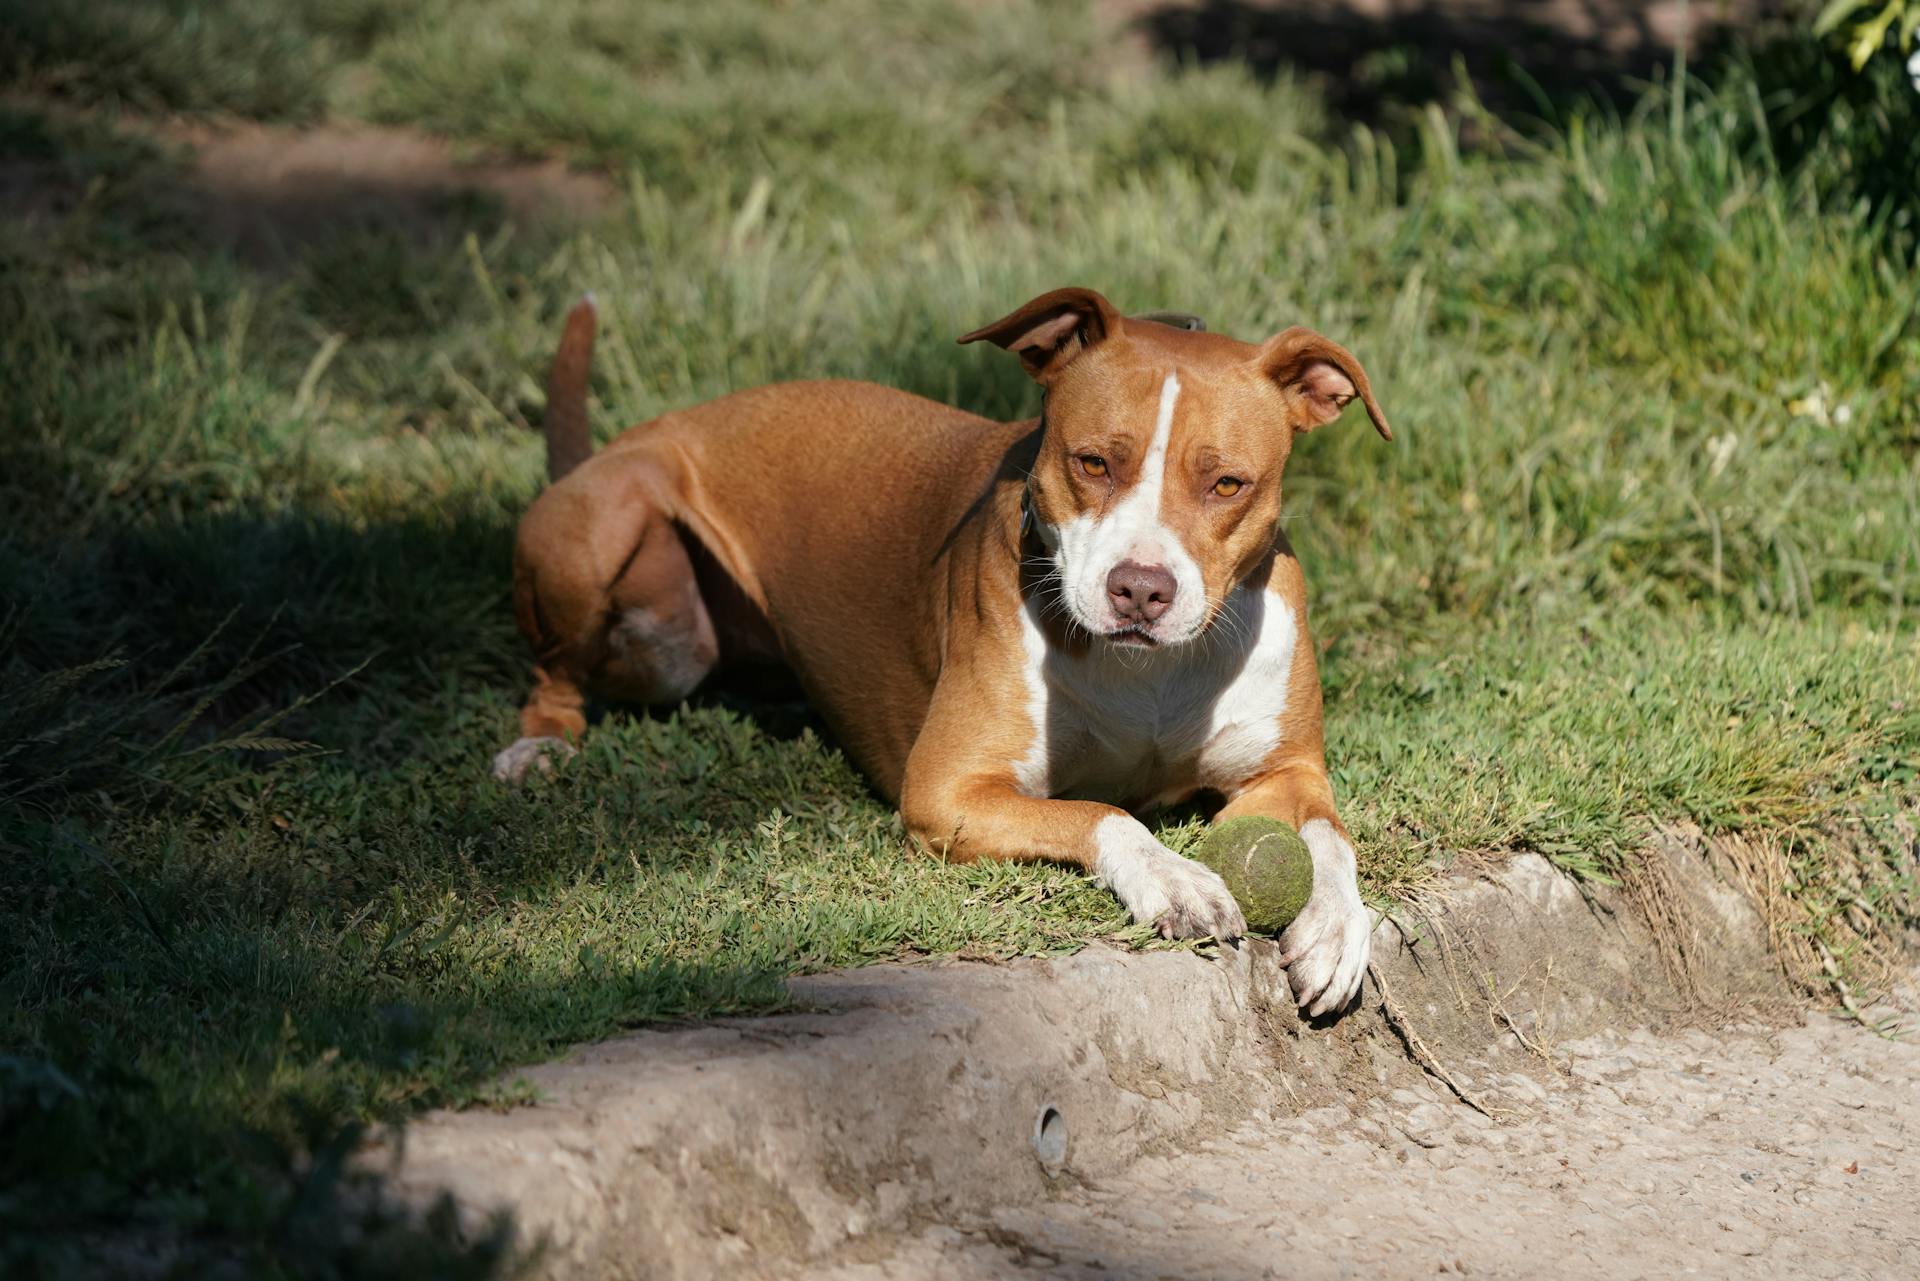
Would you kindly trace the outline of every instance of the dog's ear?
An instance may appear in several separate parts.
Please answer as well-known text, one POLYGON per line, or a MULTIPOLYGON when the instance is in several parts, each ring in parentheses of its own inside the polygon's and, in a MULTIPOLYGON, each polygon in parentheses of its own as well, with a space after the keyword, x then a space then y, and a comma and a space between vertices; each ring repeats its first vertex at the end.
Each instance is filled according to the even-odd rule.
POLYGON ((1068 286, 1039 296, 1005 317, 957 339, 962 345, 984 339, 1018 355, 1030 376, 1043 385, 1050 384, 1071 361, 1083 351, 1103 341, 1117 331, 1123 320, 1109 301, 1093 290, 1068 286))
POLYGON ((1356 358, 1342 346, 1310 329, 1296 326, 1281 332, 1262 346, 1254 359, 1286 396, 1292 428, 1302 432, 1333 421, 1357 395, 1383 440, 1393 440, 1389 423, 1374 397, 1366 373, 1356 358))

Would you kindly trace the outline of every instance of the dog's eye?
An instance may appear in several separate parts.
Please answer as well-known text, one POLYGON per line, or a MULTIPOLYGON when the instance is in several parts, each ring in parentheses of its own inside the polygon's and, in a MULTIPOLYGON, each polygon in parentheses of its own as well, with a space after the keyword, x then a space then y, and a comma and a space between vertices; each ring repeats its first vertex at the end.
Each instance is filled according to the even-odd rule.
POLYGON ((1227 476, 1216 481, 1213 487, 1213 492, 1222 497, 1233 497, 1243 486, 1244 482, 1235 477, 1227 476))
POLYGON ((1079 462, 1084 472, 1091 477, 1104 477, 1108 471, 1108 464, 1103 458, 1093 455, 1079 457, 1079 462))

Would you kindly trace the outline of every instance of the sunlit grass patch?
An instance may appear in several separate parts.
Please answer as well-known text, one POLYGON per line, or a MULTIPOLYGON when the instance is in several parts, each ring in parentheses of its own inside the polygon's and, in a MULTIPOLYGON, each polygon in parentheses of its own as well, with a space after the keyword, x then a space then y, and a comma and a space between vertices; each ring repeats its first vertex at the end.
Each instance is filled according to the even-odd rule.
POLYGON ((1636 616, 1488 630, 1452 628, 1392 656, 1379 653, 1330 665, 1329 754, 1356 833, 1384 866, 1456 852, 1541 851, 1578 874, 1608 876, 1645 845, 1647 819, 1688 822, 1712 833, 1814 829, 1879 798, 1920 744, 1920 707, 1903 692, 1920 687, 1920 654, 1909 635, 1832 622, 1731 623, 1705 613, 1636 616))

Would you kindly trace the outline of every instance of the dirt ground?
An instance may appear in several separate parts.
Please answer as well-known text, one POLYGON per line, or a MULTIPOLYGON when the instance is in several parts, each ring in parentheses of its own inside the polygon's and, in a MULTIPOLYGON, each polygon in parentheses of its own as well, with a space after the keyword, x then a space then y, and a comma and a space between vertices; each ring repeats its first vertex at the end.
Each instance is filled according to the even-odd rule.
POLYGON ((557 159, 526 161, 466 156, 447 141, 412 129, 341 123, 297 130, 229 122, 218 126, 181 124, 168 126, 164 136, 190 145, 194 158, 190 179, 215 235, 252 260, 266 259, 345 227, 374 225, 425 233, 457 211, 460 201, 475 197, 495 203, 501 215, 520 220, 585 217, 609 206, 614 192, 604 176, 572 169, 557 159))
POLYGON ((1282 1118, 1258 1117, 1192 1152, 1162 1153, 1101 1184, 1057 1185, 1051 1199, 852 1248, 832 1264, 801 1274, 813 1281, 867 1281, 912 1277, 938 1281, 1025 1276, 1096 1279, 1542 1277, 1910 1278, 1920 1272, 1920 1046, 1816 1013, 1799 1026, 1610 1034, 1553 1047, 1559 1071, 1468 1078, 1497 1119, 1488 1120, 1435 1088, 1282 1118))
MULTIPOLYGON (((151 144, 178 157, 180 164, 145 169, 137 195, 149 214, 168 215, 201 246, 232 252, 257 269, 285 269, 309 246, 357 231, 376 230, 422 242, 512 222, 525 225, 578 222, 609 209, 617 192, 608 176, 571 167, 555 157, 536 160, 481 154, 416 129, 344 122, 297 128, 230 120, 153 119, 102 115, 93 120, 129 142, 151 144)), ((56 220, 69 215, 89 196, 88 176, 45 160, 0 158, 0 204, 22 221, 56 220)), ((34 99, 31 108, 77 120, 79 113, 34 99)))

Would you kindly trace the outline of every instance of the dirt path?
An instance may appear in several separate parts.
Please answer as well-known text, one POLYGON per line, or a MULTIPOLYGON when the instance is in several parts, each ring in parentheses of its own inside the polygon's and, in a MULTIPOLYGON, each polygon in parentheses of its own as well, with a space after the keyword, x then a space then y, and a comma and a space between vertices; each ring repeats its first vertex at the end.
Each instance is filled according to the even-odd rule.
POLYGON ((452 142, 413 129, 341 122, 299 129, 231 122, 216 126, 187 123, 166 124, 161 135, 192 148, 190 183, 216 236, 253 258, 271 257, 345 227, 370 225, 422 234, 447 221, 474 195, 497 204, 499 215, 522 221, 582 218, 604 209, 613 200, 614 186, 601 175, 577 170, 554 158, 534 161, 468 156, 452 142))
POLYGON ((1799 1027, 1604 1035, 1554 1047, 1564 1071, 1473 1078, 1500 1119, 1492 1122, 1432 1088, 1280 1118, 1260 1116, 1196 1151, 1148 1157, 1111 1181, 1056 1186, 1050 1200, 1005 1206, 987 1217, 854 1246, 832 1264, 801 1274, 816 1281, 875 1281, 880 1278, 1265 1278, 1593 1277, 1894 1278, 1920 1275, 1920 1042, 1886 1040, 1858 1026, 1815 1014, 1799 1027))
MULTIPOLYGON (((41 114, 78 133, 84 125, 116 137, 129 153, 151 152, 144 163, 114 171, 119 182, 133 184, 119 194, 144 217, 187 228, 190 243, 232 252, 255 267, 284 268, 309 247, 347 233, 375 230, 422 242, 493 229, 508 221, 523 225, 577 223, 606 211, 617 198, 617 186, 604 174, 572 168, 562 160, 491 155, 416 129, 340 121, 298 128, 238 121, 212 122, 93 112, 23 95, 0 95, 0 104, 28 114, 41 114)), ((89 165, 39 155, 15 156, 0 148, 0 205, 20 221, 60 220, 87 201, 95 177, 89 165)))
MULTIPOLYGON (((1295 1016, 1271 942, 1205 956, 1092 947, 1070 957, 869 967, 794 980, 794 1013, 620 1037, 524 1072, 535 1107, 434 1113, 361 1154, 394 1195, 425 1204, 447 1191, 470 1223, 504 1212, 526 1240, 545 1241, 543 1276, 948 1281, 1031 1275, 1068 1278, 1409 1278, 1456 1272, 1503 1277, 1920 1277, 1920 1042, 1888 1040, 1800 1005, 1768 953, 1760 917, 1715 871, 1717 854, 1693 833, 1665 831, 1648 850, 1676 924, 1656 935, 1624 888, 1576 885, 1537 854, 1449 876, 1420 916, 1381 925, 1367 1001, 1336 1025, 1307 1026, 1295 1016), (1435 1062, 1498 1116, 1470 1111, 1434 1080, 1435 1062)), ((1908 1027, 1920 1030, 1920 972, 1896 996, 1908 1027)))

